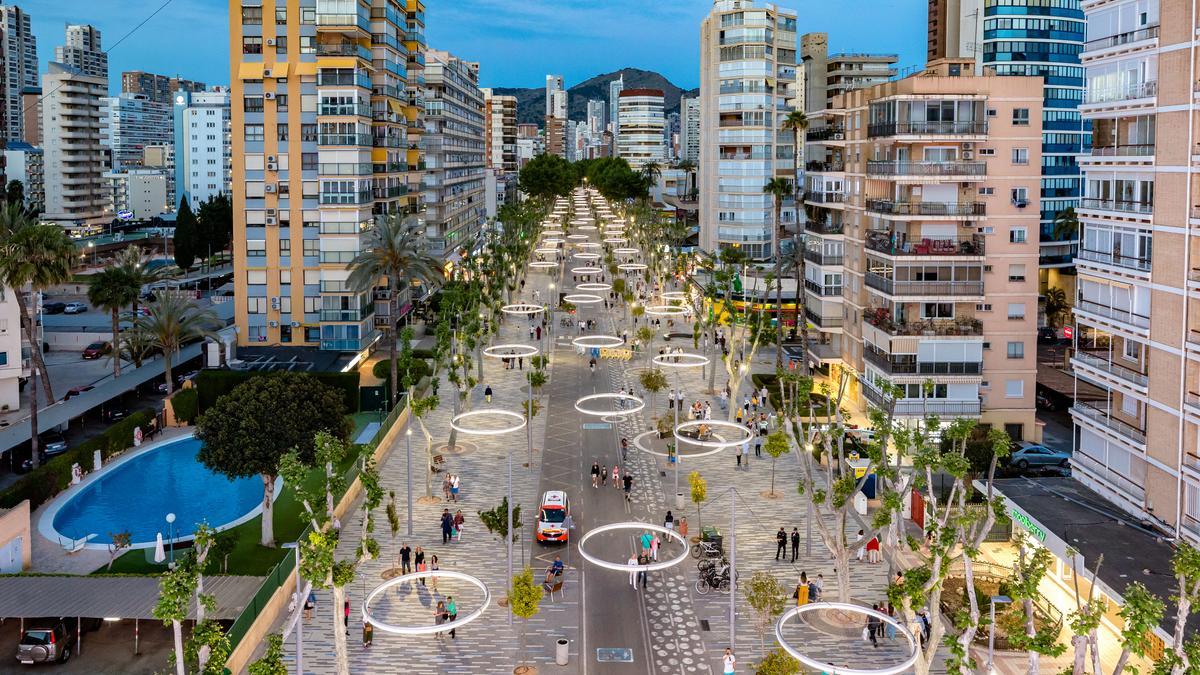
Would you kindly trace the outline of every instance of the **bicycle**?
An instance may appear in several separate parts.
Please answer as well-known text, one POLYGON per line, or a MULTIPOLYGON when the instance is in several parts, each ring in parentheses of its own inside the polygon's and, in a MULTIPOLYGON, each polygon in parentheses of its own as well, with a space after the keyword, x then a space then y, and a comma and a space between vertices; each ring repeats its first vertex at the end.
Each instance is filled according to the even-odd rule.
POLYGON ((722 547, 706 541, 702 541, 697 545, 691 548, 691 554, 693 558, 714 558, 723 557, 722 547))

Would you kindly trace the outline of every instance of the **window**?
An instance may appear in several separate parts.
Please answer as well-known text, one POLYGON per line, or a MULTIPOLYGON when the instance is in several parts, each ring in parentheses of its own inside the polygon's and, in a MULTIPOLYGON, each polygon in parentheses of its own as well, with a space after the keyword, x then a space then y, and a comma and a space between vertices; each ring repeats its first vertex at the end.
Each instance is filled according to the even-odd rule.
POLYGON ((980 148, 977 153, 981 156, 995 156, 995 148, 980 148))
POLYGON ((953 303, 922 303, 922 318, 933 319, 950 319, 954 318, 954 307, 953 303))
POLYGON ((1020 207, 1025 207, 1028 203, 1028 189, 1025 187, 1016 187, 1011 190, 1011 199, 1014 205, 1020 207))
POLYGON ((243 54, 262 54, 262 36, 243 36, 243 54))
POLYGON ((1012 164, 1017 165, 1027 165, 1029 161, 1029 154, 1027 148, 1012 148, 1012 164))
POLYGON ((278 241, 279 256, 283 257, 290 256, 291 252, 291 243, 290 238, 280 238, 278 241))
POLYGON ((315 257, 319 255, 319 240, 315 239, 303 239, 303 257, 315 257))
POLYGON ((1127 360, 1135 362, 1140 362, 1142 354, 1142 344, 1131 340, 1125 339, 1123 345, 1122 355, 1127 360))
POLYGON ((259 96, 244 96, 244 111, 250 113, 261 113, 264 109, 263 97, 259 96))
POLYGON ((275 40, 275 49, 277 55, 287 55, 287 38, 286 34, 277 33, 275 40))
POLYGON ((976 304, 976 311, 981 312, 988 312, 992 311, 992 305, 989 303, 976 304))
POLYGON ((1010 320, 1023 320, 1025 317, 1025 303, 1008 303, 1007 315, 1010 320))
POLYGON ((277 141, 284 142, 288 141, 289 133, 288 134, 289 128, 288 124, 284 123, 277 123, 277 141))
POLYGON ((1012 359, 1024 359, 1024 342, 1018 341, 1011 341, 1007 343, 1007 358, 1012 359))
POLYGON ((275 98, 276 102, 277 112, 286 112, 288 108, 288 94, 277 94, 275 98))
POLYGON ((1025 264, 1009 264, 1008 279, 1011 282, 1024 282, 1026 278, 1025 273, 1025 264))
POLYGON ((267 310, 267 299, 264 297, 247 297, 247 311, 251 314, 265 314, 267 310))
POLYGON ((1121 395, 1121 411, 1125 414, 1133 418, 1140 420, 1141 418, 1141 402, 1130 396, 1121 395))
POLYGON ((1004 426, 1005 433, 1014 441, 1019 441, 1023 440, 1023 424, 1019 423, 1006 423, 1004 426))
POLYGON ((265 240, 247 240, 247 257, 252 258, 258 258, 265 257, 266 253, 266 244, 265 240))
POLYGON ((318 169, 318 153, 302 153, 301 157, 302 159, 301 167, 302 171, 314 171, 318 169))
POLYGON ((304 313, 315 313, 320 310, 321 301, 321 297, 314 297, 306 296, 304 299, 304 313))
POLYGON ((260 124, 246 124, 244 126, 245 142, 264 142, 264 127, 260 124))
POLYGON ((262 6, 247 6, 241 8, 242 24, 245 25, 261 25, 262 21, 262 6))
POLYGON ((1010 229, 1009 235, 1010 243, 1022 244, 1027 242, 1027 229, 1023 227, 1010 229))
POLYGON ((278 6, 277 4, 275 11, 275 23, 281 25, 285 25, 287 22, 287 11, 285 6, 278 6))
POLYGON ((1030 122, 1030 112, 1028 108, 1013 108, 1012 120, 1013 126, 1028 126, 1030 122))
POLYGON ((1023 398, 1024 394, 1024 380, 1005 380, 1005 398, 1023 398))
POLYGON ((301 54, 310 54, 315 53, 315 36, 299 36, 299 50, 301 54))

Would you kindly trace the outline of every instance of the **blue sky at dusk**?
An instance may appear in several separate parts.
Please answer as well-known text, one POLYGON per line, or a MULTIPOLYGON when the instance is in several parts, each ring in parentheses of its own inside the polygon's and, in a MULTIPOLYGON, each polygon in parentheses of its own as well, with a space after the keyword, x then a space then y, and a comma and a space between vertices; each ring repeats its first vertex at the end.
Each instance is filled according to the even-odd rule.
MULTIPOLYGON (((483 86, 543 86, 545 73, 563 73, 569 85, 624 66, 659 71, 681 88, 698 87, 698 28, 712 2, 704 0, 426 0, 428 45, 480 62, 483 86)), ((42 71, 56 46, 62 44, 65 23, 91 23, 102 30, 104 47, 110 51, 110 76, 117 91, 120 71, 143 70, 201 80, 213 85, 229 82, 227 0, 172 0, 161 12, 118 46, 113 44, 164 2, 158 0, 62 0, 55 2, 16 2, 32 14, 42 71)), ((830 34, 830 50, 899 53, 901 67, 924 64, 926 4, 923 0, 799 0, 778 3, 799 11, 799 32, 824 31, 830 34)))

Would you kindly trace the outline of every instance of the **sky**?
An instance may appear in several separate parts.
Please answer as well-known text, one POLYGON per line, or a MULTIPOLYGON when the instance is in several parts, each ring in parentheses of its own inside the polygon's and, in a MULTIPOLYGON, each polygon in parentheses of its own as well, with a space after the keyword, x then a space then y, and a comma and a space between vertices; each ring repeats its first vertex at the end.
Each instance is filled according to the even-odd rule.
MULTIPOLYGON (((563 74, 568 86, 596 75, 628 67, 658 71, 683 89, 699 86, 699 24, 712 5, 708 0, 426 0, 427 44, 481 64, 481 86, 541 87, 546 73, 563 74)), ((90 23, 101 29, 103 46, 110 51, 110 88, 120 91, 119 72, 141 70, 218 84, 229 84, 227 0, 58 0, 54 2, 16 1, 32 15, 42 72, 62 39, 65 23, 90 23), (117 45, 120 39, 167 1, 165 8, 117 45)), ((827 31, 831 51, 898 53, 901 67, 924 64, 927 2, 921 0, 783 0, 777 4, 798 10, 798 32, 827 31)))

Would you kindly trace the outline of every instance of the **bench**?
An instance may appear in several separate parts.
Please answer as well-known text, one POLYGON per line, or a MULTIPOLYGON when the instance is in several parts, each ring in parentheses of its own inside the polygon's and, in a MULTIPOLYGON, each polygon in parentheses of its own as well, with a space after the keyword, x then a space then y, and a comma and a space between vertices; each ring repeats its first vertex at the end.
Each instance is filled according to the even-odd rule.
POLYGON ((430 468, 433 473, 438 473, 443 470, 439 467, 444 464, 444 456, 439 454, 432 457, 432 464, 430 468))

